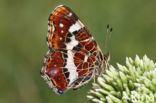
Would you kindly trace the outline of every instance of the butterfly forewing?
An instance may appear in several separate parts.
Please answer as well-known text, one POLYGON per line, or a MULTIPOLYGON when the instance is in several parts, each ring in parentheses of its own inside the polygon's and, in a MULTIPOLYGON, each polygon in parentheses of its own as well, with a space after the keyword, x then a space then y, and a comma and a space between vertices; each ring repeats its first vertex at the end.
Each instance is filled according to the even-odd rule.
POLYGON ((59 94, 63 94, 66 91, 71 88, 76 89, 82 86, 87 83, 92 79, 95 74, 99 75, 106 66, 103 55, 100 49, 95 40, 91 34, 88 30, 82 23, 73 11, 69 8, 63 5, 61 5, 55 8, 55 9, 49 17, 48 26, 48 32, 47 41, 50 49, 45 57, 44 64, 44 65, 41 70, 41 76, 46 80, 49 85, 55 92, 59 94))
POLYGON ((49 29, 47 38, 48 42, 50 48, 55 49, 66 49, 66 42, 69 42, 67 38, 67 34, 68 34, 68 36, 72 35, 67 33, 70 33, 69 30, 72 25, 75 24, 78 19, 78 18, 68 7, 60 5, 60 6, 57 7, 52 13, 49 17, 49 21, 48 25, 49 25, 48 29, 49 29))

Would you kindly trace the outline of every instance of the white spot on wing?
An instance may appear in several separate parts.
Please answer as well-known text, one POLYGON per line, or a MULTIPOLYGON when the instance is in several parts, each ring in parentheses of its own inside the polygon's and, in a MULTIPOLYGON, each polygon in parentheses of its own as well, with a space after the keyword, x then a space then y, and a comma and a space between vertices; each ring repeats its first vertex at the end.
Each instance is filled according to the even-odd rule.
POLYGON ((60 37, 60 41, 61 40, 64 38, 60 37))
POLYGON ((76 23, 70 26, 69 31, 70 33, 74 33, 72 32, 77 31, 84 27, 84 26, 79 20, 77 21, 76 22, 76 23))
POLYGON ((50 26, 48 26, 48 31, 51 31, 52 29, 52 27, 50 26))
POLYGON ((72 13, 71 12, 66 16, 71 17, 72 15, 72 13))
POLYGON ((69 86, 76 78, 77 80, 78 74, 76 70, 77 68, 74 63, 73 56, 73 52, 70 50, 69 49, 67 53, 68 57, 67 59, 67 63, 65 67, 66 68, 67 68, 70 74, 69 75, 69 80, 70 78, 69 86))
POLYGON ((52 29, 53 33, 55 31, 55 27, 53 25, 52 29))
POLYGON ((64 6, 65 5, 58 5, 56 8, 64 6))
POLYGON ((58 25, 62 28, 64 25, 61 23, 58 25))
POLYGON ((61 29, 61 33, 64 33, 63 29, 62 31, 61 29))
POLYGON ((67 68, 70 74, 69 75, 69 80, 70 78, 69 86, 76 78, 77 80, 78 74, 76 70, 77 68, 74 63, 74 59, 72 58, 74 58, 74 54, 73 54, 72 50, 77 44, 78 46, 78 41, 76 40, 74 34, 70 39, 72 40, 68 43, 67 44, 66 46, 68 51, 67 53, 68 57, 67 59, 67 63, 65 67, 66 68, 67 68))
POLYGON ((85 55, 84 62, 87 62, 88 57, 89 56, 85 55))
POLYGON ((76 40, 74 34, 70 39, 72 40, 68 43, 67 44, 66 46, 68 47, 66 48, 72 50, 77 44, 78 46, 78 41, 76 40))
MULTIPOLYGON (((53 22, 52 24, 48 26, 48 31, 49 31, 52 32, 50 31, 54 32, 55 31, 55 27, 53 26, 53 22)), ((49 20, 48 23, 49 25, 49 20)))

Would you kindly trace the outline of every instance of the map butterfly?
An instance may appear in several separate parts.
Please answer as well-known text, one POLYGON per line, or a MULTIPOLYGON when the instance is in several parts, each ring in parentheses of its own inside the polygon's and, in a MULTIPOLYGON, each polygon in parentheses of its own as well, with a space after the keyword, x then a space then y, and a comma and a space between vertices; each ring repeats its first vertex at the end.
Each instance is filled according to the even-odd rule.
POLYGON ((48 28, 47 43, 50 49, 47 53, 45 57, 43 66, 41 70, 41 75, 44 79, 49 85, 50 88, 55 92, 60 95, 70 89, 77 89, 88 83, 93 77, 98 76, 102 73, 106 67, 108 59, 104 56, 96 41, 88 30, 86 26, 81 22, 77 16, 71 9, 66 6, 62 5, 57 6, 54 11, 50 14, 48 24, 48 28))

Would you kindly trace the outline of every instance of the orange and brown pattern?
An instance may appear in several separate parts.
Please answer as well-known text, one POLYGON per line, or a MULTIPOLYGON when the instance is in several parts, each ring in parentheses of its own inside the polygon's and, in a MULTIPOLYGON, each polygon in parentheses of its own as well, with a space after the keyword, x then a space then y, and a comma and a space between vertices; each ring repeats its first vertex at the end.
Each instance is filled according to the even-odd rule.
POLYGON ((49 85, 50 88, 58 94, 63 94, 63 93, 71 88, 73 89, 77 89, 86 84, 96 75, 98 75, 99 76, 106 67, 106 60, 104 60, 104 56, 95 40, 91 34, 88 30, 78 18, 74 12, 69 8, 63 5, 59 5, 61 6, 56 7, 54 11, 50 14, 48 24, 48 34, 47 39, 48 45, 50 49, 45 57, 44 64, 41 70, 41 75, 46 81, 49 85))

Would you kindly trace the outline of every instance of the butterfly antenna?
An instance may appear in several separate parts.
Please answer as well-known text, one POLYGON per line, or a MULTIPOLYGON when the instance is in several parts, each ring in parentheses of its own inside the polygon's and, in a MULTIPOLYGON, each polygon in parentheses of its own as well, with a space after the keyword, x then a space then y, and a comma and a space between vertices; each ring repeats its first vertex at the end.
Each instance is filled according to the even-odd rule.
POLYGON ((108 51, 108 47, 107 49, 108 43, 109 42, 112 32, 113 29, 111 28, 109 24, 107 24, 107 33, 105 43, 104 49, 107 51, 108 51))
POLYGON ((113 30, 112 27, 111 28, 109 24, 107 24, 107 33, 105 43, 105 45, 104 49, 106 50, 106 54, 105 52, 104 56, 106 67, 109 67, 109 63, 108 63, 110 59, 110 55, 107 45, 108 47, 108 42, 109 42, 111 37, 112 31, 113 30))

